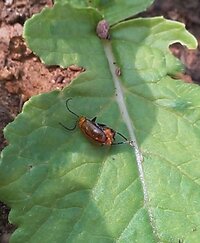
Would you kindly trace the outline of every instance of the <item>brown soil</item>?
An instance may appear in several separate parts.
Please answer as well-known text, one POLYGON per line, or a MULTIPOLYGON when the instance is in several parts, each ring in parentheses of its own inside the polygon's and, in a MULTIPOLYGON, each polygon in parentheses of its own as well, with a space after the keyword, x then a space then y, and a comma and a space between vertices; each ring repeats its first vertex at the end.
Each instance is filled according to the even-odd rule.
MULTIPOLYGON (((64 69, 57 67, 46 67, 26 46, 22 38, 22 32, 24 21, 35 13, 39 12, 45 6, 52 6, 52 0, 4 0, 0 2, 0 150, 2 150, 7 144, 3 136, 2 130, 8 123, 12 121, 21 110, 23 103, 32 96, 41 93, 56 89, 61 89, 83 70, 75 66, 72 66, 64 69)), ((153 6, 146 12, 139 15, 142 16, 157 16, 162 15, 167 18, 185 23, 187 29, 200 41, 200 12, 197 10, 200 9, 200 4, 199 0, 187 1, 189 0, 156 0, 153 6)), ((200 50, 190 51, 178 44, 176 44, 171 47, 172 52, 186 65, 186 73, 180 77, 187 82, 193 82, 200 83, 200 50)), ((8 242, 9 236, 15 230, 14 226, 8 223, 8 219, 9 208, 0 201, 0 242, 4 243, 8 242)))

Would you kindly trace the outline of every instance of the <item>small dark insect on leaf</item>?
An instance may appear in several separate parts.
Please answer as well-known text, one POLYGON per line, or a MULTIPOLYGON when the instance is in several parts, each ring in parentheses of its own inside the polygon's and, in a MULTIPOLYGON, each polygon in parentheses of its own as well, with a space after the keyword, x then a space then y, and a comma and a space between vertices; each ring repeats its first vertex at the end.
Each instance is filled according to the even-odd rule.
POLYGON ((109 127, 107 125, 98 123, 96 121, 96 117, 92 118, 94 119, 89 119, 83 116, 78 115, 69 108, 68 103, 72 98, 70 98, 66 100, 66 106, 69 112, 73 114, 73 115, 77 117, 77 120, 74 126, 75 127, 69 128, 67 127, 61 123, 58 123, 68 131, 73 131, 76 127, 78 122, 78 125, 83 134, 89 139, 97 144, 102 145, 112 145, 127 144, 127 143, 133 146, 133 141, 128 141, 128 140, 125 136, 109 127), (119 142, 115 142, 115 137, 116 133, 124 139, 124 141, 119 142))

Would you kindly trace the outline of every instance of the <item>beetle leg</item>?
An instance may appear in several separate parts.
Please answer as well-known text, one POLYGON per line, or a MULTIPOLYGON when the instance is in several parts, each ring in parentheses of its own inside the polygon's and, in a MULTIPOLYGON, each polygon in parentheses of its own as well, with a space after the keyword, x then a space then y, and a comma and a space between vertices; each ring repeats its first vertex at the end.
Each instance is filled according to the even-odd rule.
POLYGON ((91 121, 92 122, 96 123, 95 122, 97 118, 98 117, 94 117, 91 121))
POLYGON ((125 137, 125 136, 118 132, 115 133, 117 134, 123 138, 127 141, 129 140, 125 137))
POLYGON ((128 144, 133 147, 135 147, 135 146, 133 141, 127 141, 129 140, 122 142, 113 143, 110 145, 117 145, 124 144, 128 144))
POLYGON ((113 143, 110 145, 115 145, 126 144, 130 142, 128 141, 124 141, 122 142, 113 143))
POLYGON ((108 127, 104 124, 98 123, 97 122, 98 126, 103 127, 108 127))
MULTIPOLYGON (((132 147, 132 141, 130 141, 122 134, 118 132, 114 132, 117 134, 122 137, 125 141, 113 143, 110 145, 116 145, 125 144, 129 143, 132 147)), ((115 137, 114 138, 115 140, 115 137)))

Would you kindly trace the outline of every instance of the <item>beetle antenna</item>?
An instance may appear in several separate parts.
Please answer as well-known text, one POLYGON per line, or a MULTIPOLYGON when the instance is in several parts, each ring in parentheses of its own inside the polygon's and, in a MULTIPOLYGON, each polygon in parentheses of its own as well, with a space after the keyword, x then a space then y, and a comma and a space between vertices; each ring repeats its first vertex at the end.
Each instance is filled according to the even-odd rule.
MULTIPOLYGON (((69 112, 73 114, 75 116, 79 118, 79 116, 70 109, 68 105, 69 100, 73 99, 71 98, 70 98, 66 100, 66 106, 69 112)), ((67 130, 72 131, 76 128, 77 124, 77 121, 79 120, 77 120, 73 128, 69 128, 64 125, 60 122, 59 123, 61 126, 67 130)))
POLYGON ((69 112, 73 114, 75 116, 79 118, 79 116, 69 108, 68 104, 69 100, 72 100, 72 98, 70 98, 66 100, 66 106, 69 112))
POLYGON ((69 128, 64 125, 60 122, 59 123, 60 125, 67 130, 72 131, 76 128, 77 124, 77 122, 76 122, 74 127, 73 128, 69 128))

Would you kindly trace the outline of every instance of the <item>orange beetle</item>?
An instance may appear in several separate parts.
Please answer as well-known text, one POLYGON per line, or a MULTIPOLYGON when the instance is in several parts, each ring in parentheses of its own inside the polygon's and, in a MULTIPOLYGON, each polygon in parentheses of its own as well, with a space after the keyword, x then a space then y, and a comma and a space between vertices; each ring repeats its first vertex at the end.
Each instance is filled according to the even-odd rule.
POLYGON ((87 137, 92 141, 100 145, 115 145, 128 143, 131 144, 132 142, 128 140, 125 136, 118 132, 117 132, 104 124, 97 123, 96 121, 96 117, 91 120, 83 116, 79 116, 71 110, 69 109, 68 102, 73 98, 70 98, 66 100, 66 106, 69 112, 71 113, 78 118, 76 123, 74 127, 73 128, 69 128, 62 124, 63 123, 58 123, 67 130, 72 131, 76 128, 77 122, 78 122, 79 127, 83 134, 87 137), (115 135, 117 134, 122 137, 125 141, 123 141, 115 143, 115 135))

